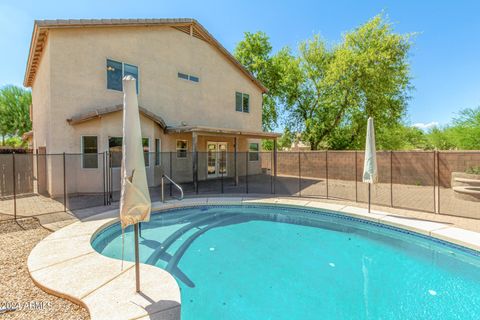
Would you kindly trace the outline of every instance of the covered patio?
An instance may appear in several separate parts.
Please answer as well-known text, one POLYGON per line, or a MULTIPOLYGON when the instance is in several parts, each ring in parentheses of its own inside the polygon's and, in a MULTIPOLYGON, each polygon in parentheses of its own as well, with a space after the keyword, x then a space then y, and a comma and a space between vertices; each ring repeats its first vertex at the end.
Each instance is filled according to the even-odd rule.
MULTIPOLYGON (((199 181, 227 177, 233 179, 235 187, 239 184, 239 176, 245 176, 258 174, 262 173, 261 156, 262 156, 261 145, 262 140, 272 140, 273 144, 272 170, 272 174, 276 176, 277 152, 277 139, 281 134, 266 132, 255 132, 196 126, 180 126, 176 127, 167 127, 164 134, 186 138, 191 141, 191 148, 187 148, 191 153, 191 162, 193 186, 196 193, 198 193, 198 185, 199 181), (240 166, 240 163, 248 164, 240 166)), ((177 159, 180 152, 177 144, 177 159)))

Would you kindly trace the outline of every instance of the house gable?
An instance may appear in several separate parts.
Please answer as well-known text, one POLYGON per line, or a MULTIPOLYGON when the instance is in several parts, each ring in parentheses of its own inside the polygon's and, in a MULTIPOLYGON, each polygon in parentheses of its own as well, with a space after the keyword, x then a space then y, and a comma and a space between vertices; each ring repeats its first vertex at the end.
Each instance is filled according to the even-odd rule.
POLYGON ((268 91, 266 87, 259 81, 235 58, 199 23, 193 19, 83 19, 79 20, 47 20, 35 21, 25 75, 24 82, 24 86, 31 87, 41 60, 43 49, 48 36, 48 29, 91 27, 111 27, 168 26, 202 40, 210 44, 217 50, 230 62, 234 65, 264 93, 268 91))

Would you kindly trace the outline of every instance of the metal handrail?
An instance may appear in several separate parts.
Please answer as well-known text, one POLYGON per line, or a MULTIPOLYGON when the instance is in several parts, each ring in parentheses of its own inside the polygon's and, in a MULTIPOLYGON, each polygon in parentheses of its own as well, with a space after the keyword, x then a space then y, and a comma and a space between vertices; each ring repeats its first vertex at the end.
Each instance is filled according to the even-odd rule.
POLYGON ((183 190, 180 185, 179 185, 173 181, 170 177, 165 174, 163 174, 161 180, 161 201, 164 202, 165 202, 164 189, 164 180, 165 178, 174 186, 180 191, 180 197, 176 199, 181 200, 184 198, 184 194, 183 190))

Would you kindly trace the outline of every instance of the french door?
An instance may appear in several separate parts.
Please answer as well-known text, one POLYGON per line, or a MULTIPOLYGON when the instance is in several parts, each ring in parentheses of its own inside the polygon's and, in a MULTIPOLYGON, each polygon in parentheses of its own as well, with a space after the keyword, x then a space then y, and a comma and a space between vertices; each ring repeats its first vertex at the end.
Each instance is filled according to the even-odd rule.
POLYGON ((227 142, 207 142, 207 178, 213 178, 227 175, 227 142))

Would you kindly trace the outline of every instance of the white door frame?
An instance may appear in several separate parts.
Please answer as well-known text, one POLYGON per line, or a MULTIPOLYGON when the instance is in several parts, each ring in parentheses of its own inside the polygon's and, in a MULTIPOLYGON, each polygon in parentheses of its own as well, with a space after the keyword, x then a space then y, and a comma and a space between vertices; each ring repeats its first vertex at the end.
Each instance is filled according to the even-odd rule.
POLYGON ((227 142, 219 141, 207 141, 206 150, 207 148, 206 157, 206 173, 207 179, 210 178, 217 178, 221 176, 220 169, 220 153, 221 155, 220 145, 224 145, 225 147, 225 171, 222 175, 226 176, 228 172, 228 144, 227 142), (209 154, 210 152, 208 147, 211 144, 215 145, 215 173, 211 174, 209 172, 209 154))

